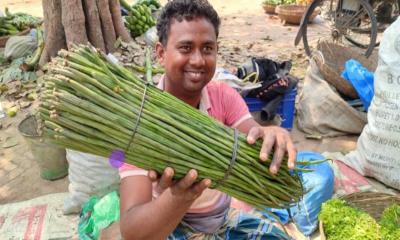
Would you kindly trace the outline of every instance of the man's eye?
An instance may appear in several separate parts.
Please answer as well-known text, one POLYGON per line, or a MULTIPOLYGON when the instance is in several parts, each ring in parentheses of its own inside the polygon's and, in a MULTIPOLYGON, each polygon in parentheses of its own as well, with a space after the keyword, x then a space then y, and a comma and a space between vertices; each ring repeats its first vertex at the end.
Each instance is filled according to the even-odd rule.
POLYGON ((214 48, 210 46, 206 46, 205 45, 204 50, 206 53, 211 53, 214 49, 214 48))
POLYGON ((186 52, 190 51, 190 46, 180 46, 179 49, 186 52))

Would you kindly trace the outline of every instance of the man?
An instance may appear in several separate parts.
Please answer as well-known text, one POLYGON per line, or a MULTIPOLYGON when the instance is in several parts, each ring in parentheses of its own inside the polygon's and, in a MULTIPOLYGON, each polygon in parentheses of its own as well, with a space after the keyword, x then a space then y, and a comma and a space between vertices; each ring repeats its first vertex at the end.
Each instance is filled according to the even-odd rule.
MULTIPOLYGON (((288 166, 293 169, 296 155, 296 151, 287 131, 278 127, 261 127, 250 115, 246 105, 238 93, 223 83, 210 82, 215 71, 217 55, 217 39, 219 31, 220 20, 216 12, 206 0, 174 0, 167 3, 160 16, 157 26, 159 41, 156 45, 156 53, 159 61, 165 69, 165 74, 159 83, 158 87, 172 94, 193 107, 205 112, 225 124, 247 134, 247 142, 252 145, 258 139, 262 139, 263 143, 260 154, 260 161, 265 161, 270 151, 274 151, 273 161, 269 169, 273 174, 277 172, 286 153, 289 157, 288 166)), ((247 239, 251 237, 258 237, 262 239, 287 239, 284 233, 268 221, 230 209, 230 197, 223 193, 209 188, 211 182, 208 178, 196 183, 197 173, 192 168, 182 180, 173 181, 174 170, 167 167, 160 178, 154 171, 148 172, 126 164, 120 168, 121 183, 120 187, 121 211, 120 227, 123 239, 187 239, 197 237, 207 237, 221 239, 247 239)))

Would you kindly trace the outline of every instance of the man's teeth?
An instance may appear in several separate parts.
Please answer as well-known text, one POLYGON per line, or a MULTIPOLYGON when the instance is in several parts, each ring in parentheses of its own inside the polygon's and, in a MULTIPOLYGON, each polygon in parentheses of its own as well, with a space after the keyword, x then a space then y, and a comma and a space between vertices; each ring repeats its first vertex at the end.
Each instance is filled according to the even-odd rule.
POLYGON ((197 76, 196 77, 201 75, 203 73, 199 72, 189 72, 187 73, 193 76, 197 76))

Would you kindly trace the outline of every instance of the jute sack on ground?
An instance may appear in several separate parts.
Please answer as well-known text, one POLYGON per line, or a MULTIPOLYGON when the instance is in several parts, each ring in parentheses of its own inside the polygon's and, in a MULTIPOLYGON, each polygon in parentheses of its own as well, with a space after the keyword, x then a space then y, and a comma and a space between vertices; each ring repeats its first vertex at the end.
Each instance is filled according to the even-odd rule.
POLYGON ((352 134, 360 134, 367 121, 367 117, 365 113, 358 111, 352 107, 340 97, 336 91, 324 80, 314 60, 311 60, 305 76, 304 85, 302 90, 299 95, 299 103, 297 107, 298 121, 298 125, 301 130, 308 134, 316 134, 327 137, 331 137, 352 134))
POLYGON ((356 151, 350 153, 342 160, 363 175, 373 177, 387 185, 400 190, 400 30, 400 17, 385 31, 379 50, 379 60, 378 67, 375 74, 374 90, 375 94, 370 106, 368 113, 368 123, 364 129, 358 141, 356 151))
POLYGON ((71 215, 67 216, 62 214, 63 200, 68 193, 56 193, 43 196, 25 201, 0 205, 0 239, 4 240, 19 239, 36 240, 77 239, 76 230, 79 220, 79 215, 71 215))

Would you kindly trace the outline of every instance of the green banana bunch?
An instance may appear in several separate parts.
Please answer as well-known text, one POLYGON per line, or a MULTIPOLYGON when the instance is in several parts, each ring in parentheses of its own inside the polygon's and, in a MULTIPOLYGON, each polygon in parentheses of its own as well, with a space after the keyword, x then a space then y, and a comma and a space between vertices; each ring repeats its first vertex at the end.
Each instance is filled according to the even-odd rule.
POLYGON ((17 27, 13 25, 11 21, 4 18, 5 17, 0 17, 0 36, 14 35, 21 31, 17 28, 17 27))
POLYGON ((148 6, 152 11, 154 11, 162 7, 161 6, 161 5, 159 1, 157 0, 140 0, 135 4, 144 4, 148 6))
POLYGON ((139 3, 132 6, 129 10, 129 14, 125 19, 125 24, 131 33, 132 36, 135 37, 141 36, 143 34, 150 28, 153 27, 156 23, 156 21, 152 15, 152 11, 149 6, 143 3, 139 3))
POLYGON ((13 35, 30 27, 36 27, 41 24, 41 20, 28 14, 23 13, 19 13, 11 14, 7 8, 6 7, 5 12, 6 16, 2 17, 0 17, 0 36, 13 35))

